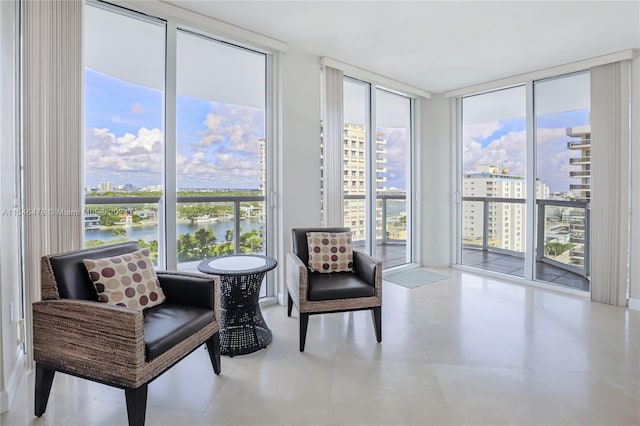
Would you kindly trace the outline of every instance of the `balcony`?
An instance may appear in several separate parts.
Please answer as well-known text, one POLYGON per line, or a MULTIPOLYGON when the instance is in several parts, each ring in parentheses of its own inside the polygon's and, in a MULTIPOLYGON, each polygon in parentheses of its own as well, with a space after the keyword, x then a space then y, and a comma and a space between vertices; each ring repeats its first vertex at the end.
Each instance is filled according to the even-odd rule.
MULTIPOLYGON (((537 200, 537 224, 536 247, 542 248, 537 251, 535 261, 535 275, 534 279, 587 291, 589 287, 589 203, 585 201, 537 200)), ((482 230, 477 229, 467 230, 463 237, 462 264, 491 271, 524 277, 525 260, 523 238, 518 251, 513 249, 518 241, 507 238, 507 230, 503 230, 495 223, 490 223, 490 207, 499 204, 525 204, 525 199, 480 197, 463 197, 463 202, 477 211, 481 211, 478 224, 482 226, 482 230)), ((524 229, 518 230, 517 226, 515 231, 524 234, 524 229)))
MULTIPOLYGON (((485 270, 524 277, 524 257, 514 254, 510 254, 479 250, 479 249, 464 247, 462 253, 463 265, 485 270)), ((589 279, 560 267, 537 261, 535 265, 535 279, 544 282, 567 287, 584 291, 589 291, 590 287, 589 279)))
POLYGON ((570 184, 570 190, 576 190, 583 191, 592 189, 590 184, 570 184))
POLYGON ((569 171, 570 177, 579 178, 589 178, 591 177, 590 170, 587 170, 583 171, 569 171))
MULTIPOLYGON (((407 263, 407 246, 406 223, 406 215, 398 214, 397 212, 406 210, 406 194, 403 192, 377 192, 376 223, 377 233, 375 250, 376 257, 382 260, 384 269, 405 264, 407 263)), ((364 215, 365 195, 351 195, 345 194, 344 198, 346 202, 350 204, 357 203, 363 206, 362 211, 364 215)), ((361 239, 353 242, 355 249, 365 251, 365 242, 361 239)), ((350 213, 345 211, 345 218, 350 213)), ((358 227, 352 227, 355 231, 358 227)), ((364 236, 364 231, 360 233, 364 236)))
POLYGON ((567 148, 570 149, 582 149, 590 147, 590 138, 585 140, 571 141, 567 142, 567 148))
POLYGON ((590 156, 585 157, 571 158, 569 160, 569 164, 574 165, 591 164, 591 160, 590 156))

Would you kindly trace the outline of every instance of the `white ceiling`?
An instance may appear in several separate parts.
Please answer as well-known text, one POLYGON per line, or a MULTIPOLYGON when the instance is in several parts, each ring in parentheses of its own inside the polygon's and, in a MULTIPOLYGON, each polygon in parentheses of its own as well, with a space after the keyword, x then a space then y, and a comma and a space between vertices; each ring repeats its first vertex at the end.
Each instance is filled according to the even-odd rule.
POLYGON ((288 43, 290 49, 300 50, 317 56, 326 56, 411 85, 436 93, 628 49, 640 47, 640 0, 625 1, 439 1, 213 1, 176 0, 167 2, 288 43))

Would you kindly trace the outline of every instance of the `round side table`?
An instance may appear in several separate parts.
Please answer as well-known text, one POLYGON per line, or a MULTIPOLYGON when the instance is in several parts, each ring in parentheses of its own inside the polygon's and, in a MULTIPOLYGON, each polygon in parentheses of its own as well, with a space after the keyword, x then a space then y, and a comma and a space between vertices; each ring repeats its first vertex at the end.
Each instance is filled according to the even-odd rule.
POLYGON ((277 267, 277 261, 273 258, 268 256, 252 254, 237 254, 216 257, 202 261, 197 268, 200 272, 219 276, 221 282, 220 301, 221 311, 220 340, 221 354, 230 356, 248 354, 264 348, 272 342, 272 333, 264 320, 258 303, 261 284, 265 273, 277 267))

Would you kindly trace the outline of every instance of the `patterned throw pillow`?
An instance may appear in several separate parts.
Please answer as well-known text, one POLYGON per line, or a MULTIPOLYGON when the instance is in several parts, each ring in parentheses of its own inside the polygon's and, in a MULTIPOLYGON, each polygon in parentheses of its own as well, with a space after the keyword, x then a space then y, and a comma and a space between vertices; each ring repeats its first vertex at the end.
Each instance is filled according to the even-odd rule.
POLYGON ((313 272, 327 273, 336 272, 349 272, 353 270, 353 261, 352 234, 350 231, 341 233, 311 232, 306 233, 307 237, 309 256, 308 268, 313 272))
POLYGON ((165 300, 165 296, 161 288, 147 249, 143 249, 123 255, 100 259, 84 259, 83 262, 98 293, 100 302, 141 310, 161 304, 165 300))

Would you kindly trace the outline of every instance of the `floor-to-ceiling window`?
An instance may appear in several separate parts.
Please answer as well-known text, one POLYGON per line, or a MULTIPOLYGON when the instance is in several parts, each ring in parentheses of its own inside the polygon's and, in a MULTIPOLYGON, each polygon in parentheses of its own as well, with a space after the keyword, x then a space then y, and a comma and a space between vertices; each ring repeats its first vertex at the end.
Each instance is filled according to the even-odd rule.
POLYGON ((583 72, 534 82, 536 170, 537 179, 548 187, 547 193, 537 193, 536 250, 536 267, 534 271, 534 279, 589 290, 589 282, 586 278, 589 274, 589 216, 591 155, 590 100, 590 72, 583 72))
POLYGON ((163 259, 158 259, 160 200, 163 196, 164 132, 165 42, 166 29, 163 21, 140 15, 127 14, 88 5, 85 9, 85 144, 84 159, 86 207, 84 233, 85 245, 89 247, 124 240, 137 240, 141 246, 150 248, 154 262, 163 264, 163 259))
POLYGON ((589 291, 589 219, 590 177, 589 72, 583 72, 544 80, 532 81, 514 87, 462 97, 460 101, 461 121, 461 173, 459 185, 461 191, 459 259, 462 265, 589 291))
POLYGON ((266 60, 265 55, 180 30, 177 39, 177 151, 176 155, 178 204, 177 211, 177 253, 179 266, 186 269, 196 266, 202 258, 239 252, 252 253, 264 251, 266 149, 265 138, 265 76, 266 60))
POLYGON ((411 172, 411 99, 361 81, 345 77, 343 88, 344 131, 343 152, 344 225, 352 229, 355 246, 382 259, 384 269, 411 262, 411 199, 410 194, 411 172))
POLYGON ((517 276, 524 277, 524 257, 526 246, 525 217, 525 202, 527 185, 526 166, 526 102, 524 85, 462 98, 462 221, 461 226, 462 264, 517 276))
POLYGON ((384 267, 391 267, 409 263, 411 258, 411 248, 408 237, 411 232, 411 220, 407 219, 412 217, 410 198, 411 184, 411 98, 378 88, 376 92, 376 186, 376 255, 384 261, 384 267))
MULTIPOLYGON (((123 240, 137 240, 141 246, 149 247, 157 266, 195 271, 199 261, 212 256, 234 253, 267 253, 267 213, 265 208, 268 191, 269 138, 267 132, 267 54, 221 41, 147 16, 101 4, 86 6, 86 98, 85 183, 86 188, 85 245, 92 246, 123 240)), ((263 286, 262 295, 270 295, 267 286, 263 286)))
POLYGON ((370 145, 369 125, 370 119, 369 115, 370 93, 371 88, 370 84, 356 80, 345 78, 343 87, 344 135, 343 155, 344 193, 344 226, 349 227, 352 232, 354 244, 369 252, 368 220, 370 216, 367 209, 367 190, 369 175, 368 161, 370 145))

